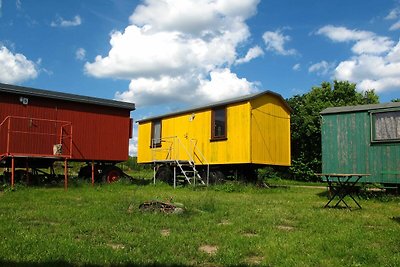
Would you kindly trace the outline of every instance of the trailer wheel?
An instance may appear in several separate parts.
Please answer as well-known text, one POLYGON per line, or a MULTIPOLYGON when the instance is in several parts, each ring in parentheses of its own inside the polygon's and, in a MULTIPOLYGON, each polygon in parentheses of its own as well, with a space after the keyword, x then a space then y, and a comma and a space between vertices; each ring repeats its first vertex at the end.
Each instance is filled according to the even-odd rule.
MULTIPOLYGON (((88 179, 92 177, 92 166, 90 165, 86 165, 82 167, 81 167, 78 174, 78 177, 83 178, 84 178, 88 179)), ((99 168, 97 164, 95 164, 94 169, 95 178, 97 178, 99 174, 99 168)))
POLYGON ((211 170, 209 174, 209 184, 214 185, 223 183, 226 177, 225 176, 223 172, 219 170, 211 170))
POLYGON ((166 165, 162 165, 164 166, 161 166, 157 169, 155 177, 156 177, 156 179, 164 182, 170 185, 173 185, 173 173, 170 167, 166 165))
POLYGON ((123 173, 121 169, 115 166, 113 166, 104 170, 104 173, 102 178, 103 182, 112 183, 118 181, 122 175, 122 173, 123 173))
POLYGON ((28 172, 25 170, 15 170, 15 181, 18 182, 25 184, 29 184, 28 183, 29 172, 28 172))

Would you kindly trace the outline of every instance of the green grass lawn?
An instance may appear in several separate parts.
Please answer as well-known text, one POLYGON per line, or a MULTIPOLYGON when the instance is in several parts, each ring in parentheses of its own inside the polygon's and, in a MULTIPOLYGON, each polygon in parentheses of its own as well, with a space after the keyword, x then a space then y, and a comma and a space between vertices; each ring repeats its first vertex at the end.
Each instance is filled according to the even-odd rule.
POLYGON ((244 266, 251 265, 274 266, 400 266, 400 197, 391 197, 359 200, 363 208, 355 210, 323 208, 327 200, 324 189, 295 187, 263 189, 250 186, 227 184, 209 188, 174 188, 162 184, 136 185, 122 182, 109 185, 92 186, 85 183, 71 184, 66 192, 62 187, 44 188, 17 187, 15 191, 7 190, 0 192, 0 266, 76 265, 177 266, 244 266), (187 210, 180 214, 147 213, 139 211, 138 207, 142 202, 156 199, 182 203, 187 210))

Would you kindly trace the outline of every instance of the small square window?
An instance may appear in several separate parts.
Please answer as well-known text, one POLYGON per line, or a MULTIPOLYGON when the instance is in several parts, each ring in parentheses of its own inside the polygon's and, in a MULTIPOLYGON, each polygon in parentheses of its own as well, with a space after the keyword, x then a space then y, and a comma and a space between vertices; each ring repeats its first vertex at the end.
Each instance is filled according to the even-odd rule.
POLYGON ((389 111, 387 112, 381 112, 371 113, 372 131, 372 142, 387 142, 400 141, 400 111, 389 111))

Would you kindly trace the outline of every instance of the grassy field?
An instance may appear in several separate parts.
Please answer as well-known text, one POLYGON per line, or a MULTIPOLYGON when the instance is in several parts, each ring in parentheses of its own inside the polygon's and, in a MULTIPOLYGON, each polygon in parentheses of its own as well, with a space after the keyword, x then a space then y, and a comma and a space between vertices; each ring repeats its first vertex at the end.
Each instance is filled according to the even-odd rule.
POLYGON ((34 188, 18 187, 13 192, 7 188, 0 193, 0 266, 84 265, 101 266, 105 265, 120 266, 249 266, 253 265, 270 266, 400 266, 400 197, 385 197, 359 200, 364 209, 325 209, 326 198, 324 189, 295 187, 265 189, 229 183, 209 188, 174 188, 161 184, 138 185, 121 182, 116 184, 91 186, 85 183, 72 183, 66 192, 62 187, 34 188), (146 200, 171 200, 184 204, 185 210, 182 214, 169 214, 139 211, 138 206, 146 200))

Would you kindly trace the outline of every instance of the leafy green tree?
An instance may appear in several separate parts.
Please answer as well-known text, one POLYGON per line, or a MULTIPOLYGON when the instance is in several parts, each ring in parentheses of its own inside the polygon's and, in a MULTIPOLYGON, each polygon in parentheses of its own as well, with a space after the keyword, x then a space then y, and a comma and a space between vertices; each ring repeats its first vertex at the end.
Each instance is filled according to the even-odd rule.
POLYGON ((395 98, 397 99, 392 99, 391 102, 400 102, 400 98, 395 98))
POLYGON ((334 80, 333 85, 328 82, 324 82, 318 87, 313 87, 310 92, 300 95, 296 95, 288 99, 287 102, 293 110, 291 117, 291 138, 292 160, 292 166, 289 170, 289 173, 292 178, 298 180, 315 180, 315 173, 321 172, 321 118, 319 113, 327 107, 333 107, 353 105, 374 104, 379 102, 379 97, 374 90, 369 90, 361 93, 356 90, 356 84, 345 81, 338 81, 334 80))

